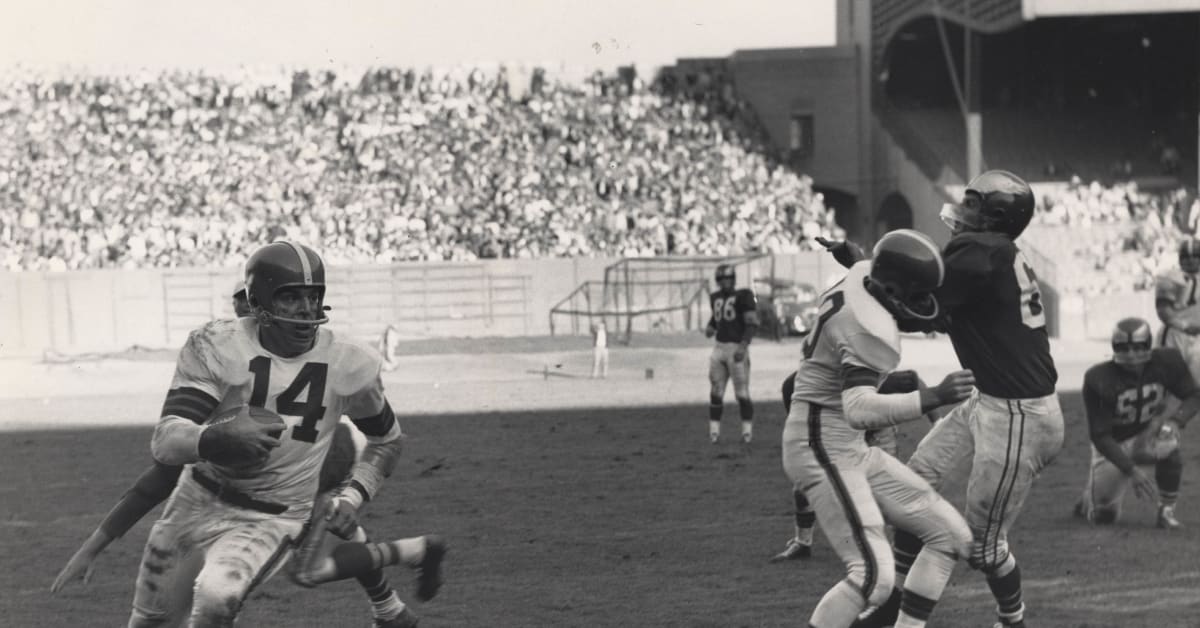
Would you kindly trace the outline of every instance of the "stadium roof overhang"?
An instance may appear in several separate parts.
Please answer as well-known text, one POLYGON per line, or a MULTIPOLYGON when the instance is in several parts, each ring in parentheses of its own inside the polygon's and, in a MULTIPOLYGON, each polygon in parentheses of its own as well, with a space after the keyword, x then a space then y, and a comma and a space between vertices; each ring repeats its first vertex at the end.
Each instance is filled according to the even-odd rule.
POLYGON ((976 32, 988 34, 1003 32, 1039 18, 1123 14, 1134 14, 1200 11, 1200 0, 879 0, 871 3, 871 46, 874 65, 877 73, 880 69, 884 53, 893 37, 909 23, 918 18, 931 17, 953 22, 976 32))

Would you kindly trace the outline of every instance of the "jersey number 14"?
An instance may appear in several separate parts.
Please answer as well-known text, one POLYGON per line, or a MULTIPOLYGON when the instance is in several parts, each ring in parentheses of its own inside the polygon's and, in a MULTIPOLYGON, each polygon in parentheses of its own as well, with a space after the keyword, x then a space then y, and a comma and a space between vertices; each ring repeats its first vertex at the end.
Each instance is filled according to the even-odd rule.
MULTIPOLYGON (((292 438, 298 441, 315 443, 318 433, 317 424, 325 414, 327 408, 323 405, 328 369, 328 364, 317 362, 304 363, 292 383, 278 395, 275 401, 275 411, 282 415, 302 417, 302 421, 292 428, 292 438), (297 401, 297 397, 307 388, 308 392, 304 401, 297 401)), ((267 400, 270 381, 271 359, 265 356, 257 356, 250 361, 249 370, 255 375, 249 405, 262 408, 267 400)))

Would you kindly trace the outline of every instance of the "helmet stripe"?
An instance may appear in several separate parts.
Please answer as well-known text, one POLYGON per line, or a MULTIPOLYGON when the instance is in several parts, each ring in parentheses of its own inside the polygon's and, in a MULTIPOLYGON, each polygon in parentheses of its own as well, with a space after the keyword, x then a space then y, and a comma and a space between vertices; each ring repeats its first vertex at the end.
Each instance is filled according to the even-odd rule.
POLYGON ((313 273, 310 261, 301 246, 291 241, 283 241, 283 243, 291 247, 298 256, 301 264, 304 283, 308 285, 313 283, 313 273))
POLYGON ((945 271, 944 261, 941 252, 931 240, 916 230, 905 229, 901 230, 912 239, 919 242, 931 251, 937 262, 939 275, 938 282, 939 286, 944 281, 945 271))

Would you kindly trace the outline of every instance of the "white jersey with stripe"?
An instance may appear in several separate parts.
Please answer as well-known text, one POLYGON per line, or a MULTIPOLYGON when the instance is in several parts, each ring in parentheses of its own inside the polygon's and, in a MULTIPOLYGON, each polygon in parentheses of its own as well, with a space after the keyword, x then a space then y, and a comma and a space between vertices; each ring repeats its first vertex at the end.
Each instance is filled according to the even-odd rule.
POLYGON ((209 421, 243 405, 262 407, 280 414, 287 426, 280 438, 281 442, 264 464, 243 471, 204 461, 195 464, 202 473, 257 499, 289 506, 310 503, 318 489, 320 470, 340 417, 344 414, 365 424, 385 412, 388 418, 384 433, 367 435, 383 441, 400 436, 398 424, 391 420, 380 377, 381 359, 377 351, 355 341, 339 337, 325 327, 320 328, 313 349, 290 359, 269 353, 258 341, 258 320, 248 317, 234 320, 217 320, 193 332, 180 354, 171 388, 195 388, 220 401, 215 411, 208 417, 209 421))
POLYGON ((1200 273, 1195 274, 1183 272, 1180 268, 1176 267, 1169 270, 1156 277, 1155 288, 1156 300, 1166 300, 1170 302, 1178 320, 1185 325, 1200 325, 1200 277, 1200 273))
POLYGON ((802 401, 841 411, 846 370, 863 367, 881 375, 894 370, 900 362, 900 334, 894 318, 864 287, 864 278, 869 274, 870 261, 863 261, 854 265, 843 279, 823 294, 817 324, 803 345, 803 355, 796 375, 793 402, 802 401))

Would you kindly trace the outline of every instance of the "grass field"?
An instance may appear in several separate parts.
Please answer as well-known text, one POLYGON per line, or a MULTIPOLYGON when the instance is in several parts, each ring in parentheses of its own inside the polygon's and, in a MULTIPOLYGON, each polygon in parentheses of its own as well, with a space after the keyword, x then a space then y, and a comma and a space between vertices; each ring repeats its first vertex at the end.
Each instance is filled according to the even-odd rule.
MULTIPOLYGON (((819 537, 814 557, 805 563, 766 564, 791 532, 789 485, 781 470, 779 449, 782 409, 775 398, 759 400, 757 439, 752 448, 707 444, 703 405, 460 415, 414 416, 412 400, 401 400, 410 437, 402 466, 365 516, 366 527, 379 538, 439 532, 451 542, 445 586, 435 601, 414 606, 427 627, 706 626, 802 626, 820 595, 840 577, 841 566, 819 537)), ((1031 626, 1061 628, 1200 628, 1200 456, 1191 437, 1179 516, 1191 525, 1177 534, 1154 529, 1151 506, 1129 502, 1123 524, 1095 529, 1069 516, 1086 469, 1087 443, 1079 396, 1063 394, 1068 424, 1065 450, 1041 478, 1010 540, 1022 565, 1031 626)), ((148 428, 0 432, 0 561, 0 626, 117 626, 126 620, 140 553, 150 521, 144 521, 103 555, 91 585, 75 585, 55 598, 47 592, 55 573, 148 460, 148 428)), ((303 590, 278 577, 251 596, 243 614, 243 626, 369 626, 366 601, 351 583, 303 590)), ((980 576, 961 565, 930 625, 950 628, 990 626, 992 602, 980 576)), ((56 399, 20 406, 24 412, 52 418, 76 411, 116 415, 129 405, 154 406, 161 396, 139 398, 103 396, 56 399)), ((399 567, 389 572, 404 597, 411 599, 411 574, 399 567)), ((902 454, 911 450, 923 426, 915 425, 902 439, 902 454)), ((727 433, 734 433, 735 406, 727 406, 727 433)), ((947 491, 960 502, 961 485, 947 491)))

